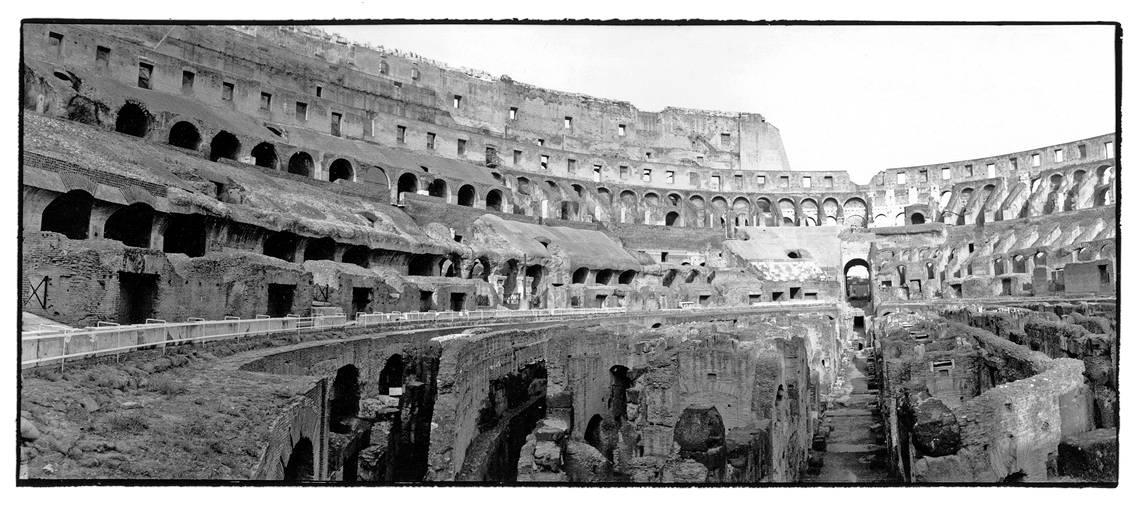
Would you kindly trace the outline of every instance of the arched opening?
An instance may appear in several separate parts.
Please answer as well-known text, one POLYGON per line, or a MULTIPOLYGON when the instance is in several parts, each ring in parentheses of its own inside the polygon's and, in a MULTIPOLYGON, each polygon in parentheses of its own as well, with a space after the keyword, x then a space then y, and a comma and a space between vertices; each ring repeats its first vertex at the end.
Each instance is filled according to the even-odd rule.
POLYGON ((671 287, 675 280, 678 273, 678 269, 670 269, 665 274, 662 279, 662 285, 666 287, 671 287))
POLYGON ((434 179, 428 186, 427 190, 430 196, 446 199, 447 195, 447 183, 441 179, 434 179))
POLYGON ((609 269, 602 269, 596 272, 595 279, 595 283, 602 285, 608 285, 611 280, 613 275, 613 271, 609 269))
POLYGON ((235 135, 226 131, 221 131, 213 137, 210 145, 211 149, 209 157, 210 161, 216 161, 222 158, 236 160, 241 147, 240 142, 235 135))
POLYGON ((581 267, 574 271, 572 275, 572 284, 584 284, 588 276, 589 269, 585 267, 581 267))
POLYGON ((411 257, 409 261, 408 274, 414 276, 435 276, 434 269, 436 264, 434 256, 429 254, 418 254, 411 257))
POLYGON ((88 238, 90 216, 93 205, 93 196, 85 191, 81 190, 72 190, 55 198, 43 211, 40 230, 50 232, 58 232, 71 239, 79 240, 88 238))
POLYGON ((100 106, 89 98, 77 94, 70 99, 67 106, 67 116, 68 120, 90 125, 100 125, 99 114, 100 106))
POLYGON ((517 189, 518 193, 525 195, 530 195, 530 182, 528 178, 524 177, 517 177, 517 189))
POLYGON ((496 189, 492 189, 486 196, 486 209, 502 212, 502 195, 500 191, 496 189))
POLYGON ((846 296, 849 301, 865 301, 870 299, 870 265, 866 260, 857 258, 849 261, 844 268, 844 277, 846 289, 846 296))
POLYGON ((450 257, 441 258, 439 271, 443 277, 460 277, 460 260, 457 254, 450 257))
POLYGON ((586 443, 600 451, 603 451, 601 426, 602 426, 603 419, 601 415, 596 414, 591 417, 586 426, 583 437, 586 443))
POLYGON ((134 102, 127 102, 119 109, 116 120, 116 131, 125 134, 137 137, 145 137, 149 131, 150 127, 150 115, 138 104, 134 102))
POLYGON ((418 192, 419 180, 413 173, 405 173, 398 178, 397 189, 398 194, 409 193, 414 193, 418 192))
POLYGON ((190 257, 199 257, 204 255, 206 247, 206 230, 204 217, 196 214, 171 214, 168 219, 168 224, 163 234, 163 251, 167 253, 178 253, 185 254, 190 257))
POLYGON ((404 384, 405 370, 405 365, 401 354, 392 354, 386 361, 379 374, 379 378, 378 382, 380 395, 389 395, 398 394, 401 392, 394 392, 393 389, 402 389, 404 384))
POLYGON ((678 212, 670 212, 666 214, 665 221, 665 226, 673 226, 677 225, 678 220, 680 216, 678 212))
POLYGON ((486 282, 489 278, 489 275, 491 271, 490 262, 486 257, 480 257, 473 263, 470 278, 475 279, 480 279, 486 282))
MULTIPOLYGON (((527 267, 525 271, 525 276, 530 278, 530 297, 534 298, 540 296, 539 292, 545 277, 545 268, 541 265, 535 264, 527 267)), ((532 308, 541 306, 541 302, 537 302, 533 299, 531 303, 532 308)))
POLYGON ((309 177, 312 177, 314 165, 313 159, 307 152, 299 151, 291 156, 288 165, 288 173, 309 177))
POLYGON ((348 248, 343 255, 342 260, 345 263, 357 265, 363 268, 369 268, 370 262, 370 249, 366 246, 356 245, 348 248))
POLYGON ((717 456, 727 452, 725 446, 726 433, 723 421, 716 407, 712 406, 690 406, 684 409, 674 428, 673 435, 673 440, 680 449, 680 459, 692 459, 704 465, 711 476, 720 476, 724 471, 725 458, 717 456))
POLYGON ((174 146, 195 151, 199 149, 201 138, 199 131, 192 123, 185 121, 180 121, 171 128, 168 138, 168 143, 174 146))
POLYGON ((277 169, 278 157, 275 147, 270 142, 262 142, 253 148, 251 153, 257 166, 273 169, 277 169))
POLYGON ((351 163, 344 159, 340 158, 333 161, 329 167, 328 172, 328 181, 333 182, 342 179, 350 181, 354 181, 354 171, 351 163))
POLYGON ((294 262, 296 256, 298 243, 300 239, 296 234, 286 231, 280 231, 272 234, 267 238, 263 246, 263 254, 271 257, 280 259, 289 262, 294 262))
POLYGON ((476 192, 473 186, 469 185, 462 185, 457 194, 457 204, 462 206, 473 207, 475 203, 476 192))
POLYGON ((911 225, 924 224, 925 222, 925 216, 921 213, 916 212, 911 215, 911 225))
POLYGON ((154 211, 151 206, 143 203, 137 203, 120 209, 110 216, 105 224, 104 235, 105 239, 117 240, 128 246, 146 248, 150 246, 151 231, 154 211))
POLYGON ((321 238, 319 239, 310 239, 307 243, 304 252, 304 261, 315 260, 333 260, 336 247, 335 241, 330 238, 321 238))
POLYGON ((316 480, 314 461, 314 448, 310 439, 306 437, 302 437, 293 447, 284 470, 284 476, 282 480, 292 482, 316 480))
POLYGON ((867 209, 866 202, 860 198, 851 198, 846 201, 843 206, 844 222, 845 226, 864 227, 866 223, 867 209))
POLYGON ((627 285, 632 283, 636 277, 637 272, 633 270, 627 270, 622 272, 619 276, 618 283, 623 285, 627 285))
POLYGON ((349 364, 338 369, 332 385, 332 390, 329 405, 330 431, 342 434, 350 432, 355 418, 358 413, 360 397, 359 372, 356 366, 349 364))

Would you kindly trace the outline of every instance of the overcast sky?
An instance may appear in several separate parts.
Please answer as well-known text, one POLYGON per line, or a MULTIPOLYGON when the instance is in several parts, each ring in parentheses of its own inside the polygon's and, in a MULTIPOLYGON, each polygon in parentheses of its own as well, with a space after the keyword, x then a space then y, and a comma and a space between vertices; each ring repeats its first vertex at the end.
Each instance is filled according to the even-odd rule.
POLYGON ((780 129, 791 166, 796 170, 847 170, 856 183, 866 183, 877 170, 994 155, 1079 139, 1115 130, 1113 28, 1106 26, 656 26, 385 25, 324 27, 349 38, 408 51, 453 65, 473 68, 543 87, 626 101, 647 112, 669 106, 760 113, 780 129))

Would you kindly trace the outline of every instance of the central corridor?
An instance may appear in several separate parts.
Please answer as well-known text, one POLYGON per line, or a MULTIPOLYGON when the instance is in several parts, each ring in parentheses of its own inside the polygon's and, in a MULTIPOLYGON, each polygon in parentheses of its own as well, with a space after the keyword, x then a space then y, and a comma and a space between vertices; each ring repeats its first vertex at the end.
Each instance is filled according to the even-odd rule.
POLYGON ((821 448, 817 443, 813 444, 823 462, 817 473, 807 473, 804 481, 811 483, 894 483, 898 481, 889 473, 887 462, 887 451, 884 441, 884 429, 879 417, 878 390, 868 389, 868 374, 874 375, 874 371, 868 371, 870 352, 868 348, 860 351, 848 350, 842 360, 840 376, 822 419, 821 434, 825 434, 826 448, 821 448))

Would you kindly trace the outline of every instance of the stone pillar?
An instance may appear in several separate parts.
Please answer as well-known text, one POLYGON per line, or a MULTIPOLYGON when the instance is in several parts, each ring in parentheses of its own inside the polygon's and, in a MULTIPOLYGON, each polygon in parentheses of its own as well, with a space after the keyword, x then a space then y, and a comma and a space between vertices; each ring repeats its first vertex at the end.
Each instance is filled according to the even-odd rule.
POLYGON ((168 215, 164 213, 153 212, 150 236, 150 243, 149 248, 162 251, 164 247, 165 232, 170 223, 170 219, 168 215))

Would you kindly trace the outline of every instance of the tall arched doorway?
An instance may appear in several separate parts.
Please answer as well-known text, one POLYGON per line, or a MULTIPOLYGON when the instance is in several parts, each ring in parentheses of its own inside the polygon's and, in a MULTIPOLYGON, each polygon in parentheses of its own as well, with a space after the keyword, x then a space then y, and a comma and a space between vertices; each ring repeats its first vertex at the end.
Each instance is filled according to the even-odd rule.
POLYGON ((870 268, 869 264, 865 259, 857 258, 849 261, 844 267, 844 282, 846 291, 845 295, 849 301, 869 301, 871 297, 870 294, 870 268))

